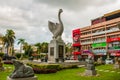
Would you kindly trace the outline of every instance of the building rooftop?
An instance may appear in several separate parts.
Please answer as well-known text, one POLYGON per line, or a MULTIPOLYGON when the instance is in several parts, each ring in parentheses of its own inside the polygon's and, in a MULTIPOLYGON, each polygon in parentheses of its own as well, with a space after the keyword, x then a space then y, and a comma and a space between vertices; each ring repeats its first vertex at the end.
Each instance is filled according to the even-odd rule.
POLYGON ((104 17, 110 16, 116 14, 120 13, 120 10, 118 10, 108 13, 104 14, 104 17))

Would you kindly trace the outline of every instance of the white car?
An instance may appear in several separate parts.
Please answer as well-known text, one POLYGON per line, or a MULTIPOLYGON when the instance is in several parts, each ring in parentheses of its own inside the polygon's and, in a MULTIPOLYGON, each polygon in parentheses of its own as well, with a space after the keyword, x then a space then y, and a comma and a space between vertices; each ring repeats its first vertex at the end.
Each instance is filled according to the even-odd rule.
POLYGON ((107 64, 113 64, 113 60, 110 58, 108 59, 106 59, 105 62, 107 64))

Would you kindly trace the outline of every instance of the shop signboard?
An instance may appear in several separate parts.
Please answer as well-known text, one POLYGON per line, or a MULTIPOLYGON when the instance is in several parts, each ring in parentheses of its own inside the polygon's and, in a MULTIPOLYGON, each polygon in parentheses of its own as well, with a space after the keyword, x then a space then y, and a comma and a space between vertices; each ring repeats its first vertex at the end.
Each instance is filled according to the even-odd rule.
POLYGON ((74 52, 73 54, 76 55, 80 55, 82 53, 78 52, 74 52))
POLYGON ((103 43, 96 43, 92 44, 92 48, 104 47, 106 47, 107 43, 106 45, 106 42, 101 42, 103 43))
POLYGON ((107 42, 109 42, 120 41, 120 37, 115 37, 117 38, 107 38, 107 42))
POLYGON ((114 49, 120 49, 120 46, 115 46, 114 49))
POLYGON ((120 53, 111 53, 111 56, 120 56, 120 53))
POLYGON ((109 50, 120 50, 120 46, 115 46, 113 47, 109 47, 109 50))

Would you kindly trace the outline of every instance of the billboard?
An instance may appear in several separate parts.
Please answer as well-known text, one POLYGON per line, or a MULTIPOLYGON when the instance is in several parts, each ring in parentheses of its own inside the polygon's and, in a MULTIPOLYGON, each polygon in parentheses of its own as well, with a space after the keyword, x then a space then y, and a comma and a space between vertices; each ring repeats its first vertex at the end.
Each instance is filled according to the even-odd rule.
POLYGON ((76 29, 72 31, 73 42, 74 46, 75 44, 78 45, 80 44, 80 29, 76 29))

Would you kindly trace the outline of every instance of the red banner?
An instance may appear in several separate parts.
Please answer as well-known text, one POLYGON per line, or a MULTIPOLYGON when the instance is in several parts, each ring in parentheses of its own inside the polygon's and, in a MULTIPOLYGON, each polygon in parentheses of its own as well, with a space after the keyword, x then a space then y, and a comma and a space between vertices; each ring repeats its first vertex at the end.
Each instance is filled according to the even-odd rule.
POLYGON ((120 50, 108 50, 109 53, 119 53, 120 51, 120 50))
POLYGON ((120 41, 120 37, 115 37, 117 38, 107 38, 107 42, 109 42, 120 41))
POLYGON ((75 47, 76 46, 80 46, 80 43, 76 43, 76 44, 71 45, 75 47))
POLYGON ((82 53, 78 52, 74 52, 73 54, 76 55, 80 55, 82 53))

